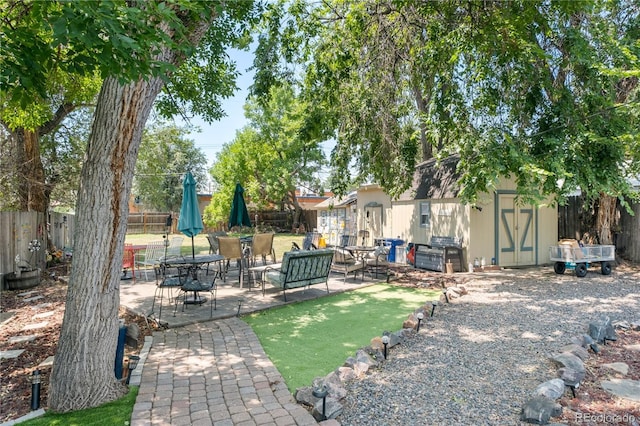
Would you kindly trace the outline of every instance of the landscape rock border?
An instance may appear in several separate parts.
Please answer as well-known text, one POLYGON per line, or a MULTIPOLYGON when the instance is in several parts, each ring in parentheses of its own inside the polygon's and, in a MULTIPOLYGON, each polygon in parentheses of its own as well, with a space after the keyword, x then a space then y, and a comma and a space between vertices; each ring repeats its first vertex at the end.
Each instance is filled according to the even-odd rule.
POLYGON ((386 359, 385 355, 390 356, 389 350, 396 346, 401 344, 410 336, 419 332, 419 326, 430 317, 434 316, 441 301, 449 304, 452 299, 459 298, 469 293, 464 286, 453 286, 445 287, 439 300, 428 301, 408 315, 400 330, 395 332, 383 331, 380 336, 373 337, 368 346, 358 349, 354 356, 347 358, 344 364, 325 376, 313 378, 312 385, 296 389, 295 398, 297 402, 311 408, 311 413, 315 419, 323 425, 336 424, 335 420, 343 411, 343 404, 347 391, 344 385, 346 382, 364 377, 371 369, 380 367, 386 359), (327 390, 325 398, 315 396, 322 394, 322 390, 327 390), (389 338, 385 348, 382 336, 389 338))
MULTIPOLYGON (((528 423, 544 425, 549 424, 550 418, 562 416, 562 406, 555 402, 564 395, 566 388, 570 389, 575 397, 575 392, 585 378, 586 370, 584 362, 588 359, 590 350, 597 355, 600 351, 599 344, 606 345, 608 341, 617 341, 616 328, 622 328, 640 330, 640 321, 629 323, 625 321, 612 322, 609 316, 603 315, 588 324, 588 333, 572 338, 570 343, 562 348, 560 353, 550 355, 549 359, 559 366, 557 372, 560 379, 552 379, 539 385, 534 391, 532 398, 526 401, 521 410, 520 420, 528 423)), ((603 381, 603 389, 607 389, 603 381)))

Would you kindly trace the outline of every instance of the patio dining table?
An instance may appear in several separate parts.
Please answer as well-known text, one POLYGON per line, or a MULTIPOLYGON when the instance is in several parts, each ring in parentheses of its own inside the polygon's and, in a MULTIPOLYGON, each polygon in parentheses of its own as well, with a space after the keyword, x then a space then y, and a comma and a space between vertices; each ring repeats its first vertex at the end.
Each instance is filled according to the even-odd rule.
MULTIPOLYGON (((182 291, 188 292, 192 291, 194 295, 192 300, 185 297, 184 304, 201 304, 206 302, 206 298, 198 296, 198 292, 203 291, 209 291, 211 286, 201 281, 198 277, 198 273, 204 265, 220 262, 224 260, 224 256, 217 254, 206 254, 208 255, 183 256, 167 259, 162 263, 167 267, 171 267, 178 268, 181 281, 183 280, 182 291)), ((214 286, 218 271, 213 278, 214 286)))

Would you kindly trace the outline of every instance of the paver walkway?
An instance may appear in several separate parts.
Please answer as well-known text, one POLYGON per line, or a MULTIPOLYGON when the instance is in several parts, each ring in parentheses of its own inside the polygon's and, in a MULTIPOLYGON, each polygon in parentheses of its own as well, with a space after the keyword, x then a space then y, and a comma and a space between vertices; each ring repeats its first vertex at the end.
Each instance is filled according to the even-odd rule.
POLYGON ((155 333, 152 348, 144 365, 140 387, 131 422, 133 426, 152 425, 313 425, 318 424, 306 409, 296 403, 280 374, 268 358, 256 336, 247 324, 235 317, 200 323, 155 333))

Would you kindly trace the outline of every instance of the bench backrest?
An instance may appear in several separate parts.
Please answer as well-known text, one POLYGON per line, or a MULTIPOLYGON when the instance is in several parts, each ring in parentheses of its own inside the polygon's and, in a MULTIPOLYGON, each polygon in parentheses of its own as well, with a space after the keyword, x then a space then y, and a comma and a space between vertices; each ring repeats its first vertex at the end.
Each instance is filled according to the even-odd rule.
POLYGON ((449 236, 432 236, 431 239, 430 246, 434 248, 440 248, 451 247, 462 248, 462 238, 449 236))
POLYGON ((307 281, 314 283, 318 283, 325 282, 329 274, 334 253, 332 249, 321 249, 319 250, 302 250, 285 252, 282 261, 282 265, 280 269, 280 274, 283 275, 283 283, 289 283, 307 281))

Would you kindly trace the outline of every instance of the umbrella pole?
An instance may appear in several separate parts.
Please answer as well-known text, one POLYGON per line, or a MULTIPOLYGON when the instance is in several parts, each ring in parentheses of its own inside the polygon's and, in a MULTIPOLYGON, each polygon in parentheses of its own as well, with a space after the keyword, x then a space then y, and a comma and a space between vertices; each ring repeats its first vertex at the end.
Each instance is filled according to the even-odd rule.
POLYGON ((191 238, 192 240, 192 259, 196 258, 195 257, 194 239, 193 235, 192 234, 191 238))

